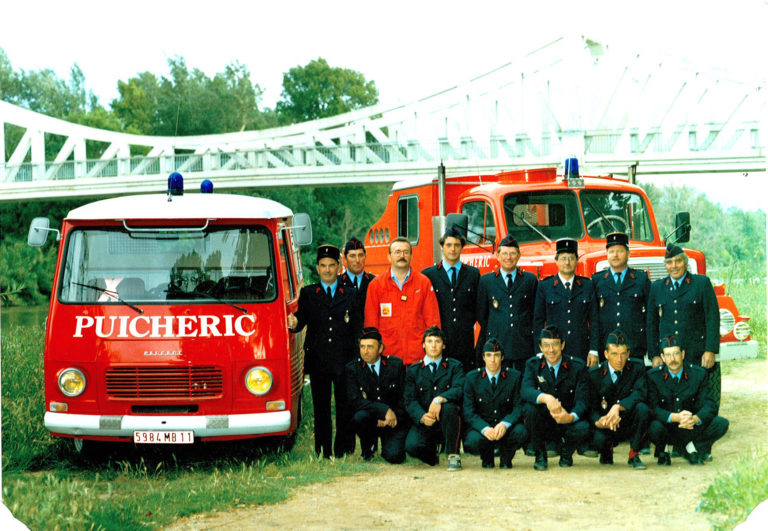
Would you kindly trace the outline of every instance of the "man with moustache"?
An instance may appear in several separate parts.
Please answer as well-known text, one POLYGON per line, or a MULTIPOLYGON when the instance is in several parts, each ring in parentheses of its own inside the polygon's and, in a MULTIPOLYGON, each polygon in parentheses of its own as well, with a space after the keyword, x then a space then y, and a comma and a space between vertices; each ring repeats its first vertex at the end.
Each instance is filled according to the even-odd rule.
POLYGON ((439 327, 434 326, 427 329, 424 333, 422 345, 423 359, 409 366, 407 370, 404 397, 405 406, 412 423, 406 439, 406 450, 408 454, 432 466, 439 464, 438 448, 442 446, 444 452, 448 457, 447 470, 452 471, 461 470, 461 462, 459 454, 460 442, 460 407, 462 403, 464 376, 462 364, 457 360, 443 356, 445 345, 445 335, 439 327))
POLYGON ((500 456, 500 467, 511 469, 516 450, 522 446, 528 438, 528 433, 522 422, 522 406, 520 392, 521 373, 513 368, 503 368, 502 363, 504 356, 501 345, 492 337, 483 346, 484 369, 479 368, 468 373, 465 378, 462 416, 469 427, 464 442, 465 451, 481 455, 482 468, 494 468, 494 451, 498 448, 500 456))
POLYGON ((684 362, 686 354, 678 336, 672 335, 661 339, 659 347, 663 364, 648 370, 649 405, 652 411, 649 433, 649 437, 655 446, 659 465, 666 466, 671 465, 671 458, 668 445, 684 448, 682 455, 693 465, 699 465, 712 460, 711 451, 712 445, 727 432, 729 424, 726 419, 717 415, 717 409, 708 383, 706 370, 698 365, 690 365, 684 362))
POLYGON ((561 467, 569 467, 573 465, 573 451, 585 442, 589 434, 589 426, 586 417, 588 409, 588 386, 584 362, 578 358, 563 355, 565 344, 560 331, 555 325, 549 325, 541 330, 539 344, 542 355, 530 358, 526 363, 521 390, 522 397, 531 407, 526 410, 528 416, 526 422, 535 454, 534 468, 540 471, 548 469, 548 461, 546 447, 547 442, 562 443, 559 450, 561 467))
POLYGON ((381 440, 381 455, 387 462, 395 464, 404 462, 405 456, 405 442, 409 424, 403 401, 405 367, 400 358, 382 355, 384 348, 381 336, 376 328, 363 328, 359 342, 360 358, 347 364, 345 370, 348 401, 351 407, 352 426, 360 438, 363 460, 372 459, 379 437, 381 440))
POLYGON ((501 241, 496 251, 500 266, 496 271, 483 275, 479 280, 477 303, 477 320, 481 325, 484 338, 497 338, 505 355, 505 363, 522 372, 527 359, 533 356, 536 347, 533 332, 533 311, 538 281, 535 275, 516 267, 520 257, 519 245, 512 235, 508 234, 501 241))
POLYGON ((356 357, 355 340, 362 326, 358 299, 354 290, 340 286, 337 279, 339 267, 340 249, 331 245, 320 245, 317 252, 317 270, 321 282, 301 288, 296 315, 288 314, 287 321, 289 332, 297 333, 307 326, 307 332, 304 342, 304 358, 305 370, 310 377, 314 414, 315 451, 326 459, 331 457, 332 426, 331 413, 331 392, 333 388, 336 408, 336 436, 333 446, 333 454, 337 457, 353 452, 355 443, 354 433, 349 427, 349 414, 344 374, 344 366, 356 357))
POLYGON ((359 297, 361 310, 365 308, 366 295, 368 286, 375 276, 371 273, 365 271, 366 255, 366 251, 362 242, 353 236, 345 245, 343 253, 346 271, 339 276, 339 281, 343 287, 352 287, 356 289, 359 297))
POLYGON ((594 426, 593 445, 600 453, 600 464, 613 465, 613 448, 622 440, 629 440, 630 445, 628 465, 636 469, 646 469, 639 456, 643 438, 646 433, 650 419, 650 410, 646 403, 646 369, 643 361, 634 357, 630 359, 630 343, 622 331, 617 329, 607 335, 604 353, 606 360, 588 370, 590 422, 594 426))
POLYGON ((622 329, 631 348, 630 355, 634 358, 644 359, 647 350, 646 317, 646 305, 650 290, 651 283, 647 273, 627 266, 630 255, 629 238, 625 233, 616 232, 606 235, 606 249, 609 268, 596 273, 591 277, 594 293, 593 305, 597 308, 598 319, 595 323, 591 334, 593 350, 605 347, 608 335, 615 329, 622 329))
POLYGON ((678 245, 668 245, 665 256, 665 266, 670 276, 655 281, 652 285, 647 306, 647 337, 649 354, 655 367, 663 363, 658 345, 661 338, 675 335, 686 349, 687 363, 698 365, 707 370, 710 384, 715 390, 718 397, 715 401, 719 404, 720 376, 720 365, 715 360, 715 356, 719 351, 720 338, 719 331, 719 311, 716 294, 708 277, 688 272, 688 257, 678 245))
POLYGON ((550 325, 554 325, 562 332, 565 349, 563 354, 586 361, 587 368, 598 364, 598 354, 595 346, 591 347, 592 327, 596 327, 598 319, 596 308, 592 303, 593 297, 591 279, 575 274, 578 258, 578 243, 575 239, 566 238, 557 240, 555 259, 559 274, 544 278, 538 285, 534 310, 533 329, 535 333, 550 325))
POLYGON ((389 355, 399 357, 408 365, 422 359, 421 349, 422 335, 426 329, 432 326, 440 326, 440 315, 437 301, 429 279, 421 273, 411 270, 412 248, 407 238, 397 237, 389 245, 388 257, 391 267, 383 274, 373 279, 369 284, 364 315, 365 326, 378 328, 389 355))
POLYGON ((430 279, 438 304, 442 329, 446 336, 446 356, 461 361, 465 372, 476 367, 474 329, 478 282, 481 274, 477 268, 462 263, 460 259, 461 252, 466 243, 464 236, 454 227, 449 227, 439 241, 444 259, 436 265, 424 269, 422 273, 430 279))

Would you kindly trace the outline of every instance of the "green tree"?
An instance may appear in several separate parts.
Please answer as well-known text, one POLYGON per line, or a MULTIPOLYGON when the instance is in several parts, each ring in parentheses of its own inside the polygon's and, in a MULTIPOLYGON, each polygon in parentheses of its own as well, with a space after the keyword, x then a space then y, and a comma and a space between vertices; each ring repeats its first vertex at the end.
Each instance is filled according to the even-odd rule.
POLYGON ((320 58, 310 61, 306 66, 296 66, 283 75, 283 90, 281 94, 281 100, 277 102, 276 111, 280 124, 291 124, 336 115, 378 103, 378 91, 373 81, 366 81, 362 73, 349 69, 329 66, 325 59, 320 58))

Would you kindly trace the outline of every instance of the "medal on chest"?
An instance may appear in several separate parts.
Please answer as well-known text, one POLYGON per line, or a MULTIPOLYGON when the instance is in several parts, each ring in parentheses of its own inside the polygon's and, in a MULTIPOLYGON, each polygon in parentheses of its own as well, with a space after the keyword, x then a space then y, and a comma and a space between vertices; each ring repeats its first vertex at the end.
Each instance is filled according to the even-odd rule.
POLYGON ((660 305, 658 309, 659 318, 662 318, 663 316, 663 309, 660 305))
POLYGON ((492 299, 492 304, 495 310, 499 308, 499 303, 497 299, 495 298, 492 299))
POLYGON ((348 324, 350 320, 349 312, 347 309, 345 312, 344 318, 344 322, 348 324))
POLYGON ((605 397, 603 397, 601 402, 601 406, 603 410, 606 410, 608 405, 606 400, 605 397))
POLYGON ((604 299, 605 298, 601 297, 599 302, 600 308, 603 308, 604 306, 604 299))

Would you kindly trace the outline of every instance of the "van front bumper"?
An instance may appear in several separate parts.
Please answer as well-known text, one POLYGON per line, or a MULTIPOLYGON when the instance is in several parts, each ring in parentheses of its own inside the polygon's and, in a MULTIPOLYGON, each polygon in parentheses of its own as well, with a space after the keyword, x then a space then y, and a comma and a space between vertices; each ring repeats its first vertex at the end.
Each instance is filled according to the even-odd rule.
POLYGON ((720 352, 716 356, 716 361, 723 361, 746 358, 757 358, 759 353, 758 346, 758 342, 755 340, 751 340, 747 341, 739 342, 734 341, 720 344, 720 352))
POLYGON ((92 415, 46 412, 44 418, 45 427, 52 433, 80 436, 133 437, 134 431, 181 431, 190 430, 194 432, 196 438, 236 436, 241 435, 262 435, 285 432, 291 427, 291 411, 280 411, 251 414, 184 416, 162 415, 145 416, 129 415, 92 415))

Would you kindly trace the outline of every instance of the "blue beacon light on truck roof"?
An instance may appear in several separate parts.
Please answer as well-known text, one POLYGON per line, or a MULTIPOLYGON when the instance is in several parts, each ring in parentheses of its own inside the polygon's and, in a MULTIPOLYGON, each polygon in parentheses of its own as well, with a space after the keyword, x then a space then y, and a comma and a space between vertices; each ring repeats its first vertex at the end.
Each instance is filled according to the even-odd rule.
POLYGON ((183 195, 183 176, 178 172, 174 172, 169 175, 168 180, 168 196, 179 196, 183 195))

